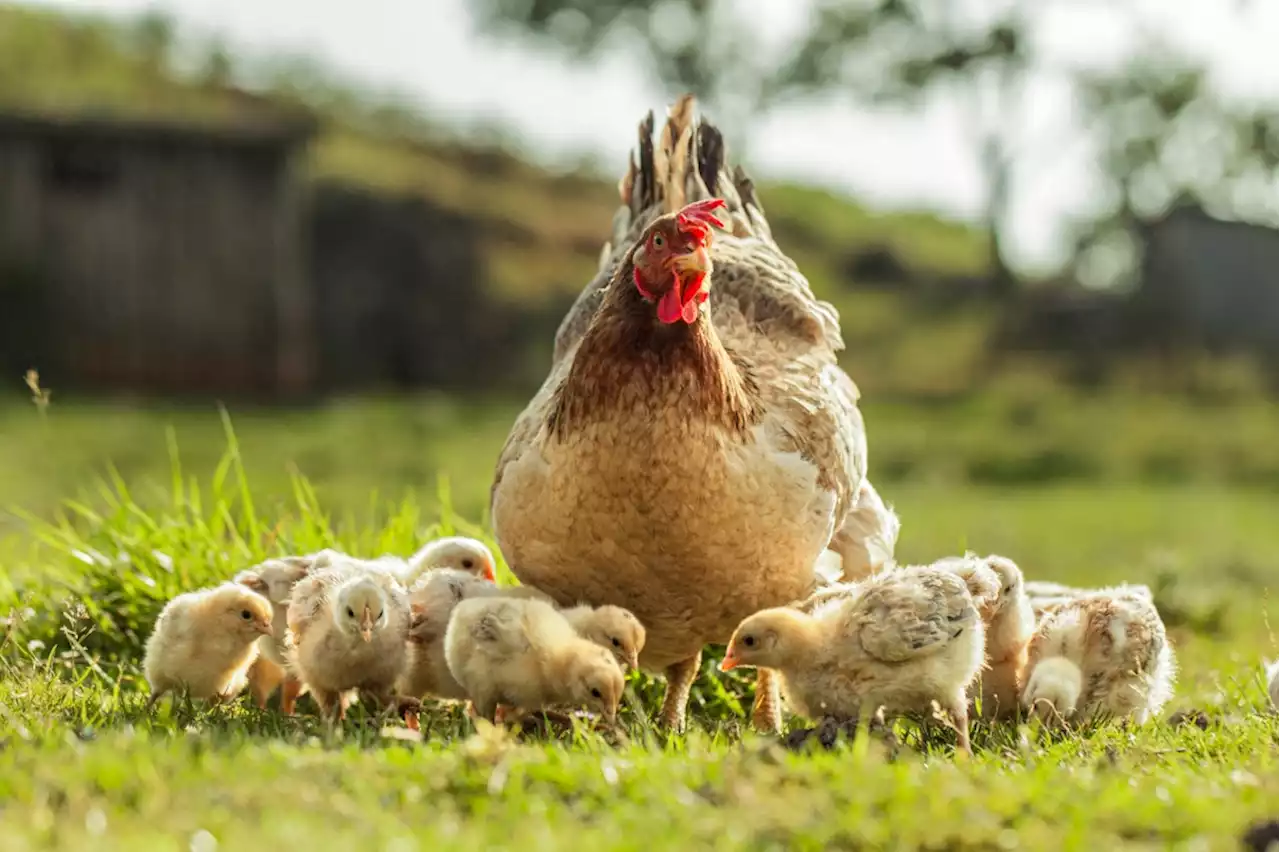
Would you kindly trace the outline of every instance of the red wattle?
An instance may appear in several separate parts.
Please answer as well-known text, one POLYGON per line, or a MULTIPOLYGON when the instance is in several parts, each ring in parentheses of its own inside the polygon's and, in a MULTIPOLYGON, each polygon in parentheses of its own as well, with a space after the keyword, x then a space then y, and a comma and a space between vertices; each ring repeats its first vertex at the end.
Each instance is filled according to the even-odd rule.
POLYGON ((670 324, 680 320, 683 314, 683 307, 681 303, 680 289, 678 281, 661 297, 657 307, 657 315, 660 321, 670 324))

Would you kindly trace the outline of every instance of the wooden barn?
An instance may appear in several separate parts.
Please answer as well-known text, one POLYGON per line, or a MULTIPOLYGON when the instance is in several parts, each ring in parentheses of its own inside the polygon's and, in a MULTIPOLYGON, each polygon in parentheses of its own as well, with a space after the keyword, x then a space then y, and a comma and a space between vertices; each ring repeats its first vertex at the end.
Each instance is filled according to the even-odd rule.
POLYGON ((293 117, 218 125, 0 113, 0 366, 16 376, 34 366, 53 384, 91 389, 193 394, 219 393, 288 395, 311 389, 315 370, 314 326, 306 268, 304 184, 293 175, 297 154, 313 131, 309 119, 293 117))

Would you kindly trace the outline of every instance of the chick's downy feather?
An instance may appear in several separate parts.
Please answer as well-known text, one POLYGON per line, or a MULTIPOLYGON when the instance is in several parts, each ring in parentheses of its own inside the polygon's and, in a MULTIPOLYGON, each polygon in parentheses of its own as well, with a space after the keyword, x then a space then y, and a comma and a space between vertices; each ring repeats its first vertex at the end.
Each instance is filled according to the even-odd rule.
POLYGON ((406 662, 410 608, 407 593, 392 574, 362 560, 333 559, 327 568, 315 571, 295 586, 288 613, 288 624, 295 641, 290 653, 290 665, 327 713, 341 713, 344 693, 357 689, 384 703, 390 700, 406 662))
POLYGON ((983 625, 964 581, 953 572, 930 567, 909 567, 886 571, 834 593, 827 593, 817 605, 767 610, 746 619, 735 631, 723 666, 752 665, 778 670, 784 696, 795 711, 810 718, 855 719, 883 708, 886 713, 929 713, 934 702, 950 713, 960 732, 962 747, 967 748, 967 714, 965 693, 983 665, 983 625))
POLYGON ((1053 721, 1087 720, 1098 716, 1143 722, 1159 711, 1171 695, 1175 674, 1175 661, 1162 621, 1152 601, 1140 595, 1124 594, 1113 596, 1094 594, 1065 602, 1045 612, 1030 643, 1022 702, 1032 713, 1053 721))
POLYGON ((543 601, 502 597, 478 597, 462 601, 454 608, 445 639, 446 660, 453 676, 464 689, 480 715, 492 720, 499 704, 532 711, 559 705, 586 706, 612 721, 623 689, 623 675, 611 653, 581 637, 557 609, 543 601))
POLYGON ((193 698, 223 700, 233 697, 245 688, 247 670, 257 655, 257 639, 271 633, 272 611, 267 599, 237 583, 226 583, 214 588, 180 595, 171 600, 162 611, 146 644, 143 669, 151 689, 151 704, 168 691, 185 688, 193 698))

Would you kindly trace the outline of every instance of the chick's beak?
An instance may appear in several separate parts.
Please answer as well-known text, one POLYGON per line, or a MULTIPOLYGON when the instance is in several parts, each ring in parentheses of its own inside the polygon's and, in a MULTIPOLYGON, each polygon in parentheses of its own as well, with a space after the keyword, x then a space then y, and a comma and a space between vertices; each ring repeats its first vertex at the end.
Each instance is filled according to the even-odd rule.
POLYGON ((258 631, 267 636, 273 635, 273 628, 270 622, 258 622, 256 625, 258 631))
POLYGON ((633 651, 627 655, 627 663, 629 667, 629 670, 634 671, 639 670, 638 653, 639 652, 633 651))
POLYGON ((735 668, 740 664, 740 660, 736 656, 732 648, 730 648, 721 662, 718 669, 723 672, 727 672, 735 668))
POLYGON ((486 563, 482 566, 482 575, 484 579, 492 583, 496 583, 496 574, 495 569, 492 563, 486 563))
POLYGON ((363 610, 360 621, 360 635, 365 642, 370 642, 372 637, 373 617, 370 607, 366 605, 363 610))

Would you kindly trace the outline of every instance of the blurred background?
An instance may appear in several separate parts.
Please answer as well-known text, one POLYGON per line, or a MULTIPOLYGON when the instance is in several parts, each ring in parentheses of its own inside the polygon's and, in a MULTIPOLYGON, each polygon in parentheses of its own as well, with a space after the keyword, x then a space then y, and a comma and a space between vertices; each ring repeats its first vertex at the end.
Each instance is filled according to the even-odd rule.
MULTIPOLYGON (((1066 487, 1083 506, 1106 489, 1159 516, 1169 493, 1189 507, 1210 492, 1259 509, 1247 534, 1274 537, 1277 478, 1277 67, 1280 3, 1264 0, 1086 0, 661 0, 370 0, 357 4, 313 4, 298 0, 90 0, 0 6, 0 504, 44 517, 111 467, 141 491, 168 484, 175 447, 191 475, 211 475, 228 444, 218 405, 227 409, 257 491, 288 496, 292 471, 308 475, 326 506, 355 513, 411 492, 430 504, 447 480, 455 508, 477 521, 484 513, 493 460, 517 411, 545 374, 558 319, 595 271, 638 120, 690 90, 755 178, 778 241, 843 318, 846 367, 864 391, 875 482, 890 501, 961 503, 984 488, 1027 497, 1066 487)), ((953 544, 964 545, 974 518, 958 517, 953 544)))

